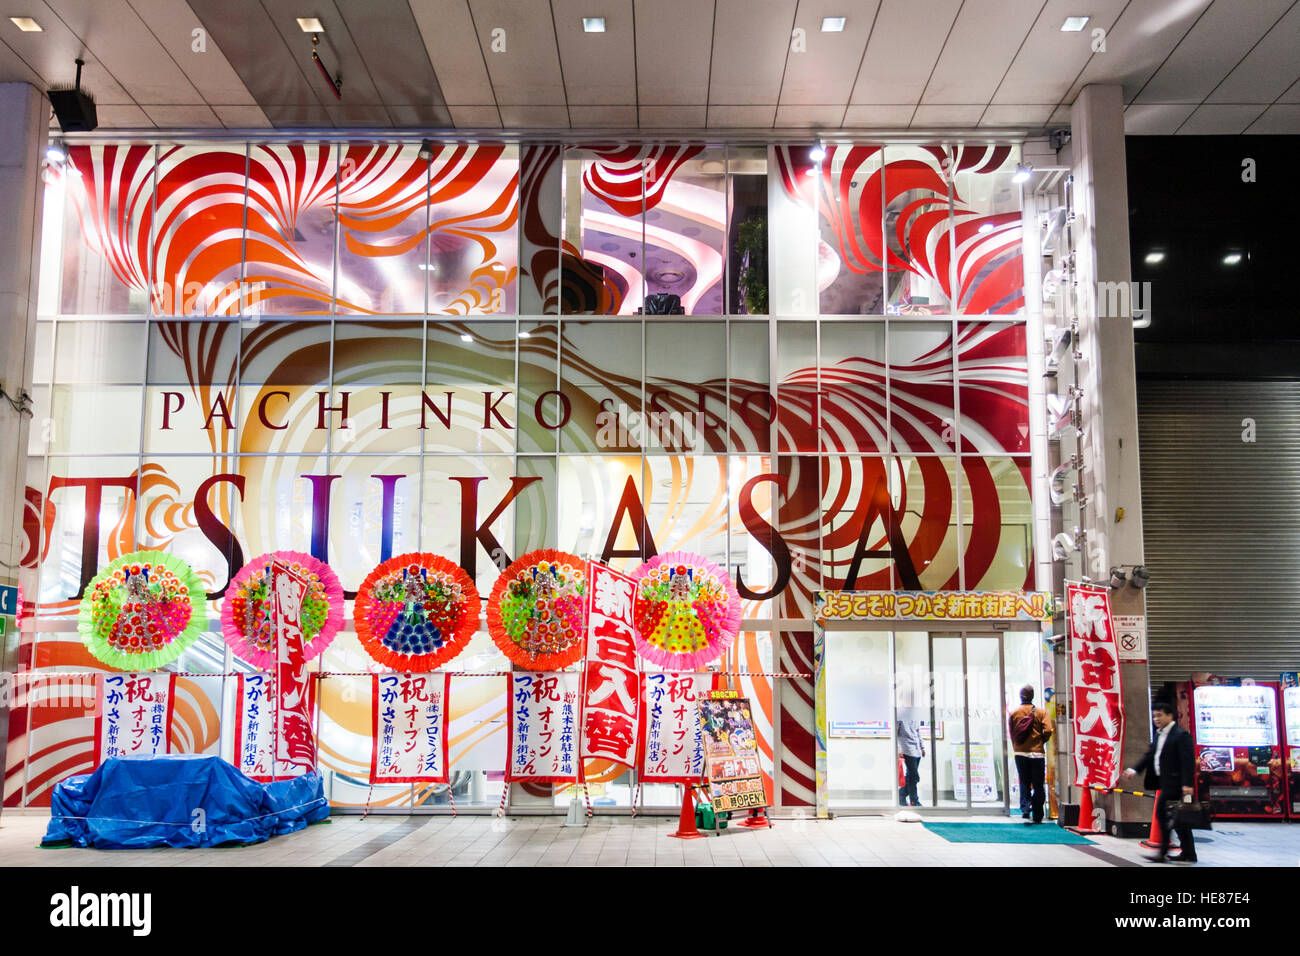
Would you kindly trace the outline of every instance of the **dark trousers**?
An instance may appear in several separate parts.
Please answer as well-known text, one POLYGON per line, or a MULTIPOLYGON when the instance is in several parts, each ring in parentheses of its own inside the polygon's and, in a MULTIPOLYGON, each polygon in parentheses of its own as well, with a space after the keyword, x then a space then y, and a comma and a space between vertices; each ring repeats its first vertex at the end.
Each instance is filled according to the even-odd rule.
POLYGON ((1041 822, 1044 815, 1045 791, 1045 759, 1024 756, 1017 754, 1015 758, 1016 767, 1019 775, 1022 813, 1024 813, 1027 805, 1035 823, 1041 822))
POLYGON ((1196 853, 1193 832, 1189 827, 1173 827, 1174 809, 1173 804, 1181 802, 1183 795, 1181 789, 1174 791, 1161 790, 1159 796, 1161 835, 1160 851, 1162 856, 1169 851, 1171 840, 1171 828, 1178 836, 1182 854, 1189 858, 1196 858, 1196 853))
POLYGON ((911 805, 916 806, 920 805, 917 789, 920 780, 919 767, 922 757, 918 756, 903 755, 905 766, 905 785, 899 789, 899 801, 901 806, 911 805))

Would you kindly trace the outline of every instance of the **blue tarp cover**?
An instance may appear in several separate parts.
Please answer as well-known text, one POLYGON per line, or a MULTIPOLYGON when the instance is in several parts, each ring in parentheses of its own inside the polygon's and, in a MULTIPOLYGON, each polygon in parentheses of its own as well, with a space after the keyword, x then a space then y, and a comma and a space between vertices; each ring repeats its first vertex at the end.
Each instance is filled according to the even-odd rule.
POLYGON ((267 784, 254 782, 228 762, 216 756, 187 754, 108 759, 91 774, 71 777, 53 788, 50 825, 42 842, 47 845, 69 841, 78 846, 111 849, 158 847, 200 847, 231 843, 249 844, 265 841, 272 836, 292 832, 330 816, 321 778, 315 773, 267 784))

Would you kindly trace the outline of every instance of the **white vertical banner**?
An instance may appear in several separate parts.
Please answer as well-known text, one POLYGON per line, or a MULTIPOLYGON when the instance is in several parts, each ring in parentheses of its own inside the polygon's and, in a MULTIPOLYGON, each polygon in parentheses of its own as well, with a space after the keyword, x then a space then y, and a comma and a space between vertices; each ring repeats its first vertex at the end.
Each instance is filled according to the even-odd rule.
POLYGON ((175 674, 159 672, 105 674, 100 678, 96 715, 96 766, 108 758, 169 753, 174 693, 175 674))
POLYGON ((712 685, 712 674, 705 672, 647 672, 642 675, 642 711, 639 780, 644 783, 693 783, 700 781, 704 766, 704 749, 698 702, 707 699, 712 685))
POLYGON ((373 743, 370 776, 370 783, 449 783, 448 741, 446 732, 450 678, 446 673, 429 673, 375 674, 372 686, 373 743))
POLYGON ((588 634, 581 723, 581 758, 605 758, 632 768, 636 763, 640 693, 633 608, 636 583, 632 578, 592 560, 588 565, 588 634))
POLYGON ((309 682, 304 654, 301 615, 302 601, 308 589, 308 581, 288 566, 277 561, 271 564, 272 620, 276 645, 274 755, 272 774, 277 775, 281 767, 292 768, 291 773, 314 772, 316 760, 314 733, 311 719, 309 682))

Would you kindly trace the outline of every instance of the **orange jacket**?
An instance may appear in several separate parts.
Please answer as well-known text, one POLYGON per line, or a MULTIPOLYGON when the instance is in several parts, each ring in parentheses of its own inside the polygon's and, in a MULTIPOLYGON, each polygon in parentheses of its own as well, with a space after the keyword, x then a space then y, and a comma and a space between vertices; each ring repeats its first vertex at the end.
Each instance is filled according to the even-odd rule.
POLYGON ((1011 713, 1008 719, 1008 727, 1013 753, 1044 753, 1046 743, 1054 733, 1054 723, 1044 710, 1034 708, 1032 704, 1023 704, 1011 713), (1017 725, 1025 716, 1032 716, 1033 720, 1026 732, 1017 738, 1017 725))

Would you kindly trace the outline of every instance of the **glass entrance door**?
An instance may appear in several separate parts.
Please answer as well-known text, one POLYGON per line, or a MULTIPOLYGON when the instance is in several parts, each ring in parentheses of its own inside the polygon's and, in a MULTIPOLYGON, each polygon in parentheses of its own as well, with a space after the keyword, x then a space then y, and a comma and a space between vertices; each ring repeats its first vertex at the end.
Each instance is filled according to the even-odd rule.
POLYGON ((1005 813, 1007 809, 1007 771, 1002 701, 1003 697, 1002 639, 997 635, 929 634, 932 681, 932 721, 931 774, 934 781, 934 807, 1005 813))

